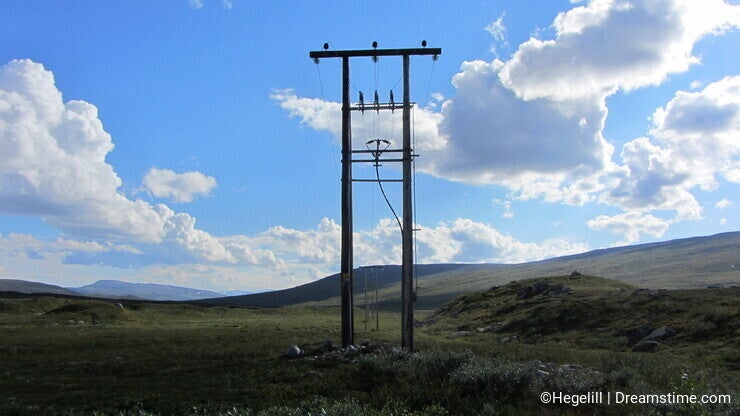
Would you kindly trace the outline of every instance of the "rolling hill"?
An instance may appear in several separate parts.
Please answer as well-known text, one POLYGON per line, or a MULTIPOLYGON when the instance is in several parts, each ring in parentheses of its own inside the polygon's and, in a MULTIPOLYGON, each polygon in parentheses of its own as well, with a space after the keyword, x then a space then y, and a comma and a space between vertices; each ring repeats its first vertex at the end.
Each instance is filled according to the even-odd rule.
POLYGON ((189 301, 213 297, 223 297, 221 293, 183 287, 145 283, 132 283, 113 280, 100 280, 92 284, 76 288, 72 287, 67 288, 43 283, 13 279, 0 279, 0 292, 12 292, 26 294, 50 294, 68 296, 110 299, 123 299, 157 301, 189 301))
POLYGON ((138 299, 162 301, 185 301, 216 297, 222 297, 220 293, 176 286, 147 283, 132 283, 113 280, 99 280, 92 284, 76 288, 70 288, 77 294, 93 297, 106 298, 115 298, 138 299))
MULTIPOLYGON (((581 254, 521 264, 452 264, 418 265, 416 275, 418 279, 417 309, 435 309, 459 295, 481 290, 519 280, 541 276, 569 274, 573 271, 619 280, 639 287, 656 289, 660 288, 675 289, 703 288, 709 285, 740 285, 740 231, 709 236, 596 250, 581 254)), ((308 303, 321 304, 338 304, 340 287, 338 273, 320 280, 290 289, 236 297, 208 299, 197 303, 271 307, 308 303)), ((378 283, 382 308, 397 308, 400 295, 400 266, 384 266, 378 273, 378 283)), ((354 289, 356 304, 360 301, 365 289, 363 269, 355 269, 354 289)), ((375 271, 367 271, 370 286, 374 286, 375 271)))
POLYGON ((13 279, 0 279, 0 292, 14 292, 30 294, 35 293, 55 294, 72 295, 76 295, 76 293, 72 291, 59 286, 52 285, 36 282, 13 279))

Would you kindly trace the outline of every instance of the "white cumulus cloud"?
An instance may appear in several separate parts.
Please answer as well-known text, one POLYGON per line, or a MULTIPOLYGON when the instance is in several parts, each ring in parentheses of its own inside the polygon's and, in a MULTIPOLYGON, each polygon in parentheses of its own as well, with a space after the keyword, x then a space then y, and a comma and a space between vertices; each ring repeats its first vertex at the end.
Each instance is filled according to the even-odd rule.
POLYGON ((631 210, 674 210, 678 219, 701 219, 702 209, 692 191, 696 188, 711 191, 719 186, 718 177, 727 177, 735 170, 740 169, 740 143, 737 139, 740 135, 740 75, 711 83, 704 90, 697 92, 678 91, 667 105, 656 110, 652 117, 654 125, 650 132, 653 138, 641 137, 623 145, 621 156, 623 164, 619 172, 614 173, 611 178, 616 180, 615 185, 602 195, 602 201, 631 210))
POLYGON ((640 241, 641 235, 647 234, 656 237, 661 237, 670 226, 670 221, 659 218, 650 214, 642 213, 638 211, 631 211, 611 216, 605 215, 601 215, 587 222, 587 224, 590 228, 598 230, 604 229, 610 232, 624 237, 624 241, 615 244, 617 245, 630 244, 640 241))
POLYGON ((497 61, 492 62, 474 61, 463 63, 460 72, 454 76, 452 81, 457 90, 456 96, 443 104, 440 131, 445 140, 444 146, 427 153, 420 162, 426 171, 445 178, 477 184, 496 183, 519 189, 540 178, 566 180, 587 177, 608 165, 613 148, 601 135, 607 110, 602 102, 589 97, 557 102, 546 99, 522 100, 502 83, 498 76, 503 64, 497 61))
POLYGON ((208 196, 213 189, 217 186, 217 182, 215 178, 207 176, 200 172, 192 171, 178 174, 171 170, 163 169, 151 168, 144 177, 142 182, 148 191, 156 197, 163 198, 170 198, 176 202, 190 202, 194 200, 196 196, 208 196))
POLYGON ((727 208, 732 205, 732 203, 728 198, 727 200, 726 198, 719 201, 715 204, 716 208, 723 210, 727 208))
POLYGON ((441 223, 436 227, 421 227, 417 234, 417 239, 419 246, 419 262, 496 263, 520 263, 588 251, 588 246, 581 243, 573 243, 562 240, 551 240, 540 243, 526 243, 504 234, 489 225, 468 219, 459 218, 449 223, 445 222, 441 223))
POLYGON ((691 65, 699 62, 699 58, 692 55, 692 49, 697 40, 708 34, 715 34, 740 25, 740 8, 718 0, 697 1, 647 0, 637 2, 622 0, 592 0, 587 4, 559 14, 553 24, 557 34, 556 39, 550 40, 531 39, 521 45, 510 61, 506 62, 501 72, 502 81, 524 99, 547 98, 558 100, 597 95, 603 97, 619 89, 628 90, 662 83, 669 74, 686 71, 691 65))
POLYGON ((63 102, 61 94, 55 87, 53 75, 41 65, 28 60, 14 60, 0 68, 0 213, 40 216, 48 223, 69 232, 90 236, 132 239, 151 242, 162 240, 164 222, 154 208, 141 200, 131 201, 116 191, 122 182, 111 166, 106 163, 105 157, 113 148, 111 137, 103 128, 94 106, 83 101, 63 102))

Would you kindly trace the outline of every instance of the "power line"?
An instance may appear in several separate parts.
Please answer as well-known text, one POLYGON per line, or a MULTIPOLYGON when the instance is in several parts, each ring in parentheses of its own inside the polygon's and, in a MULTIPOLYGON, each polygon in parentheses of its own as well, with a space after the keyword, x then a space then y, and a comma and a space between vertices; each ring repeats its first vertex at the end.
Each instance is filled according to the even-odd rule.
MULTIPOLYGON (((318 63, 316 65, 322 100, 323 106, 322 104, 323 112, 324 116, 327 127, 330 125, 330 121, 328 113, 325 107, 326 101, 321 73, 318 63)), ((331 131, 328 131, 327 135, 331 148, 330 150, 332 155, 333 163, 335 174, 337 181, 341 180, 340 179, 337 161, 336 158, 336 152, 337 150, 334 142, 332 138, 331 131)))

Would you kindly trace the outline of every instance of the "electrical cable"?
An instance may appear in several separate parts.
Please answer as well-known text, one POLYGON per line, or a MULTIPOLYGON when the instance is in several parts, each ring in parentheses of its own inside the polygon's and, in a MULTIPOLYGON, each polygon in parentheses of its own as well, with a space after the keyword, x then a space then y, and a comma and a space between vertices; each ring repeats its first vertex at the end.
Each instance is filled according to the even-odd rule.
MULTIPOLYGON (((327 134, 331 148, 331 151, 335 173, 338 182, 340 180, 340 175, 336 155, 337 151, 336 146, 333 139, 330 130, 327 134)), ((323 82, 319 65, 316 64, 317 71, 322 99, 322 103, 326 103, 323 82)), ((328 113, 325 107, 322 106, 327 127, 330 125, 328 113)))
MULTIPOLYGON (((346 77, 349 78, 349 82, 352 87, 353 88, 354 88, 356 92, 359 92, 360 91, 354 84, 349 76, 346 77)), ((330 47, 330 49, 332 49, 336 50, 333 43, 331 42, 327 42, 327 43, 330 47)), ((342 71, 343 75, 349 75, 345 73, 343 69, 342 71)), ((318 65, 318 58, 316 58, 316 62, 318 65)))
MULTIPOLYGON (((413 250, 413 257, 414 261, 412 263, 414 279, 415 279, 415 287, 414 291, 415 295, 414 300, 418 294, 418 275, 417 271, 418 249, 417 240, 415 234, 415 226, 412 230, 413 250)), ((415 158, 412 154, 411 167, 412 165, 412 198, 413 214, 414 224, 417 220, 416 182, 416 164, 415 158)), ((412 121, 411 125, 412 131, 412 152, 414 152, 415 146, 415 108, 412 106, 412 121)))
POLYGON ((428 80, 426 93, 425 94, 425 98, 424 105, 421 107, 425 109, 428 101, 430 88, 432 79, 434 72, 436 62, 434 59, 432 62, 432 66, 428 80))
POLYGON ((387 205, 390 209, 394 216, 401 232, 403 235, 403 227, 396 212, 393 207, 388 198, 382 185, 379 173, 379 164, 376 156, 376 161, 375 166, 376 176, 379 187, 387 205))

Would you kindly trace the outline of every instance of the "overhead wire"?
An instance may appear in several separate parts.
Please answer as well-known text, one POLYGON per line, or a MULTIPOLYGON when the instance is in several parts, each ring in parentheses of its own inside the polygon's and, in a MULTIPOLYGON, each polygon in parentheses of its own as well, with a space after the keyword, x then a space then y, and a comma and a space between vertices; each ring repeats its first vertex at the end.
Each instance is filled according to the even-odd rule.
MULTIPOLYGON (((335 175, 338 181, 340 181, 340 175, 336 155, 337 151, 336 146, 332 137, 330 129, 327 134, 331 148, 330 150, 332 155, 333 163, 335 170, 335 175)), ((324 88, 320 68, 318 62, 316 65, 318 78, 319 82, 322 99, 322 103, 326 103, 324 88)), ((328 113, 325 106, 322 106, 326 124, 328 126, 330 126, 330 121, 328 113)))
POLYGON ((432 61, 432 66, 430 72, 430 74, 428 80, 427 87, 425 95, 425 99, 424 104, 422 108, 426 108, 426 106, 428 102, 429 94, 432 78, 433 76, 436 63, 436 59, 432 61))
MULTIPOLYGON (((417 220, 416 185, 416 163, 414 153, 415 155, 415 108, 412 106, 412 121, 411 125, 412 153, 411 159, 412 175, 412 198, 413 214, 414 224, 417 220)), ((415 287, 414 292, 416 298, 418 289, 418 275, 417 271, 418 249, 417 239, 415 233, 417 229, 412 225, 413 255, 413 273, 415 281, 415 287)))
MULTIPOLYGON (((413 215, 414 221, 418 224, 417 208, 416 175, 416 159, 412 157, 412 195, 413 215)), ((418 241, 414 233, 413 238, 414 264, 413 262, 415 284, 415 294, 418 290, 418 275, 417 271, 418 249, 418 241)), ((429 93, 436 63, 436 59, 433 59, 427 83, 427 87, 424 98, 424 102, 422 109, 426 108, 430 94, 429 93)), ((416 150, 415 137, 415 107, 412 107, 412 149, 416 150)))

